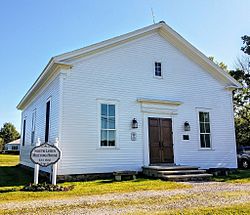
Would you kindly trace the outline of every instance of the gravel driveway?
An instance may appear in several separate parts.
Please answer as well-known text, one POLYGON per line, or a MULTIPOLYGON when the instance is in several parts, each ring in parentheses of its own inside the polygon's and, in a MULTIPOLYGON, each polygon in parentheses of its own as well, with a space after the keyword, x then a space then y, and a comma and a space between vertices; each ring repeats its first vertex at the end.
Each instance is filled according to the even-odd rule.
POLYGON ((140 191, 129 193, 118 193, 101 195, 85 196, 72 199, 44 200, 17 202, 0 204, 0 208, 6 210, 6 215, 8 210, 14 209, 23 209, 22 214, 116 214, 133 213, 134 211, 149 212, 159 211, 171 209, 180 209, 189 207, 208 206, 227 205, 250 202, 250 184, 233 184, 221 182, 204 182, 202 183, 188 182, 193 186, 190 188, 162 191, 140 191), (48 208, 48 207, 53 208, 47 211, 43 208, 48 208), (146 203, 151 201, 155 203, 153 204, 146 203), (53 207, 58 209, 54 211, 53 207))

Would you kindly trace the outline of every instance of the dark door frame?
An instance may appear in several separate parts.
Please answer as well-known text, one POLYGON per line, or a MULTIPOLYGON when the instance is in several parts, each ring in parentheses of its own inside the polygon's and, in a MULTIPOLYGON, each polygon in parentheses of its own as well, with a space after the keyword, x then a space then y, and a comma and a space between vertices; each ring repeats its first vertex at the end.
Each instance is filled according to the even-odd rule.
MULTIPOLYGON (((171 120, 171 130, 172 146, 172 150, 173 162, 170 163, 175 163, 174 148, 174 144, 173 129, 173 118, 171 117, 166 117, 157 115, 155 116, 147 116, 147 125, 148 141, 148 158, 149 164, 156 164, 151 162, 150 153, 151 148, 150 143, 150 131, 149 120, 150 118, 163 119, 167 119, 171 120)), ((162 162, 158 162, 160 163, 158 164, 165 163, 161 161, 162 162)))

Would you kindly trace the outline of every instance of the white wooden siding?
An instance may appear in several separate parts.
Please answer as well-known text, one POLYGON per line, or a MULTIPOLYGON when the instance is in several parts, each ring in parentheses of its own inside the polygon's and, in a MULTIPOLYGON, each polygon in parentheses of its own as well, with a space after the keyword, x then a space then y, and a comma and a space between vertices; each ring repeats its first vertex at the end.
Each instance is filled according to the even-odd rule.
MULTIPOLYGON (((48 98, 51 98, 50 123, 49 138, 49 142, 54 143, 55 139, 59 137, 59 105, 60 91, 59 89, 60 75, 55 75, 50 82, 44 88, 39 94, 26 108, 22 113, 22 128, 23 126, 23 122, 24 116, 26 119, 26 129, 25 142, 25 146, 22 146, 22 141, 23 135, 21 138, 20 144, 21 148, 20 163, 27 166, 34 167, 34 164, 30 160, 30 152, 34 145, 31 145, 32 118, 32 114, 34 109, 36 109, 36 114, 35 137, 35 143, 39 137, 42 144, 45 140, 45 126, 46 104, 48 98)), ((45 171, 50 172, 50 167, 45 168, 40 169, 45 171)), ((21 136, 23 133, 23 127, 22 129, 21 136)))
MULTIPOLYGON (((236 167, 235 143, 231 97, 231 93, 225 90, 223 85, 216 80, 208 73, 160 36, 155 33, 98 54, 72 62, 73 67, 63 79, 62 88, 61 118, 60 147, 63 153, 58 174, 73 174, 107 172, 118 170, 140 170, 141 166, 145 164, 143 150, 144 146, 143 129, 143 114, 137 101, 138 98, 147 98, 180 101, 184 103, 178 107, 178 113, 174 118, 174 154, 176 164, 183 164, 196 165, 203 168, 224 166, 225 167, 236 167), (98 122, 100 118, 97 113, 98 107, 98 100, 116 100, 119 104, 119 122, 117 127, 119 148, 113 149, 100 149, 97 145, 99 141, 98 122), (211 108, 212 150, 199 150, 199 132, 197 108, 211 108), (160 60, 161 58, 163 79, 153 79, 154 70, 152 62, 160 60), (190 136, 190 141, 182 141, 183 125, 186 120, 190 123, 191 131, 187 132, 190 136), (131 129, 131 122, 134 117, 138 120, 139 129, 131 129), (137 141, 131 141, 131 131, 137 131, 137 141)), ((27 120, 27 128, 31 124, 27 120)), ((26 137, 30 140, 28 132, 26 137)), ((52 101, 52 106, 56 102, 52 101)))

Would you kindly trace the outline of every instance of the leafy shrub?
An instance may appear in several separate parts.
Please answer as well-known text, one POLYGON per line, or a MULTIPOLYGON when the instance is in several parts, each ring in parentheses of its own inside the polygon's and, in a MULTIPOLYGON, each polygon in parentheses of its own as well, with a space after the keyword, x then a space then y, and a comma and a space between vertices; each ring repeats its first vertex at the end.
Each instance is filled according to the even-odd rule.
POLYGON ((20 190, 23 191, 39 192, 44 191, 69 191, 73 189, 75 187, 73 186, 74 185, 65 187, 58 185, 47 184, 45 181, 45 183, 35 184, 30 184, 25 186, 20 190))
POLYGON ((17 189, 13 188, 9 188, 11 189, 0 189, 0 193, 4 193, 13 192, 17 191, 17 189))

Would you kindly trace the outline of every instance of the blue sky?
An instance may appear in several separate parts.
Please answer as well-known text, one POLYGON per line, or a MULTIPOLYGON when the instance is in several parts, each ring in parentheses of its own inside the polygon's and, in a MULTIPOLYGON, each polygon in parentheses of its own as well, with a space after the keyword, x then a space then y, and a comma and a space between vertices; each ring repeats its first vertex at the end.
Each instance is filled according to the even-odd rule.
POLYGON ((192 44, 208 56, 213 56, 219 61, 223 61, 233 70, 236 58, 241 55, 240 47, 243 45, 240 37, 246 34, 250 36, 250 15, 249 11, 250 5, 250 0, 173 0, 128 0, 124 1, 114 0, 92 0, 88 1, 80 0, 62 0, 58 1, 54 0, 2 0, 0 3, 0 60, 1 64, 0 75, 0 126, 7 121, 12 122, 20 131, 20 111, 16 110, 16 105, 34 82, 52 56, 69 51, 119 35, 152 24, 151 7, 153 8, 156 22, 163 20, 192 44))

